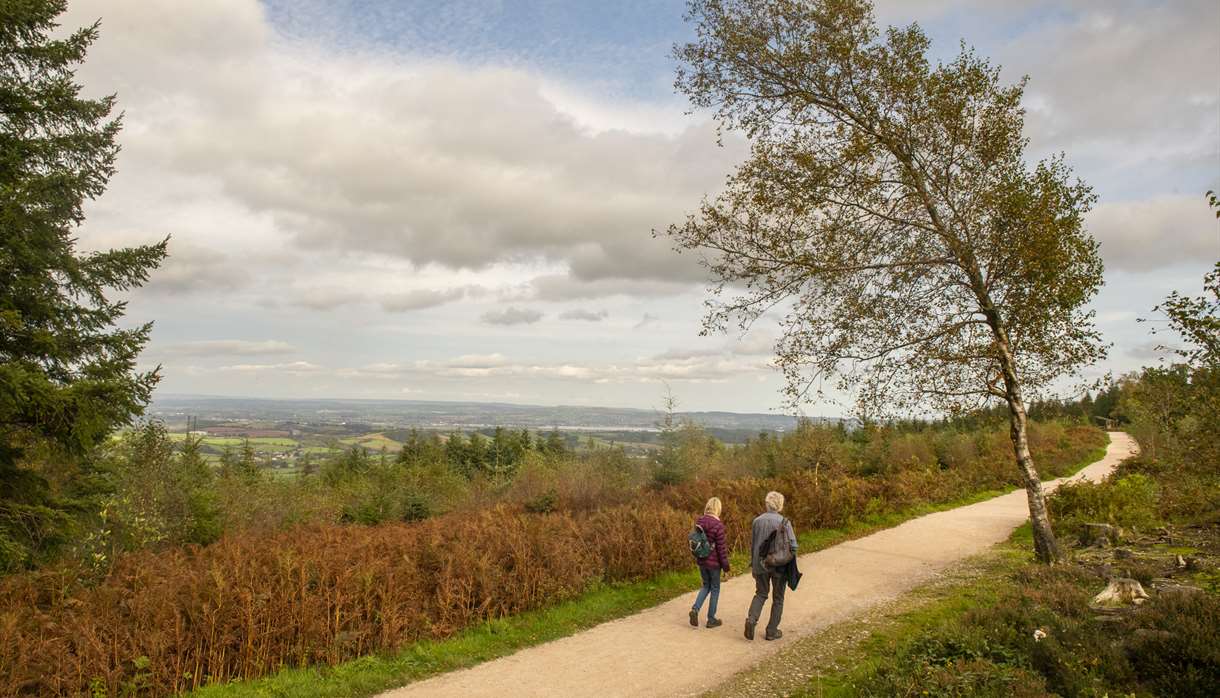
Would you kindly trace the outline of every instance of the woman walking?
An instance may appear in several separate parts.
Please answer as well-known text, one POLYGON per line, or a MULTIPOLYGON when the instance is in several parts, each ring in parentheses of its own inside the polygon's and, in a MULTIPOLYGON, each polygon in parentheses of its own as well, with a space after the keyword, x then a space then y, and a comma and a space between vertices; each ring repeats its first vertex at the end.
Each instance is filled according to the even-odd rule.
POLYGON ((713 628, 722 625, 722 621, 716 618, 716 613, 722 572, 726 574, 730 571, 729 557, 726 544, 725 528, 719 517, 722 510, 721 501, 715 496, 707 501, 704 514, 695 521, 696 530, 701 529, 710 545, 711 551, 704 557, 696 557, 702 580, 702 584, 689 615, 690 625, 697 627, 699 620, 699 612, 705 600, 710 596, 706 627, 713 628))

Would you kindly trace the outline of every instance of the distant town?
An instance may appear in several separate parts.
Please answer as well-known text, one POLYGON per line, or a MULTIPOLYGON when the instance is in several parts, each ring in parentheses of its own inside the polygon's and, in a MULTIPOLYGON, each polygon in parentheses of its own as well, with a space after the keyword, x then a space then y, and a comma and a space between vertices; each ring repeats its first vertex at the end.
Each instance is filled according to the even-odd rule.
MULTIPOLYGON (((324 458, 355 447, 374 453, 397 453, 413 431, 423 434, 479 433, 492 438, 497 430, 525 430, 539 436, 557 432, 570 449, 622 448, 628 455, 641 457, 656 449, 664 414, 659 410, 572 406, 538 406, 497 403, 348 399, 284 400, 175 395, 156 397, 146 414, 163 422, 174 439, 198 438, 202 454, 210 460, 218 460, 226 450, 252 449, 266 468, 294 471, 311 459, 324 458)), ((778 435, 795 428, 798 419, 793 415, 719 412, 676 412, 671 417, 677 423, 694 423, 725 443, 742 443, 761 434, 778 435)))

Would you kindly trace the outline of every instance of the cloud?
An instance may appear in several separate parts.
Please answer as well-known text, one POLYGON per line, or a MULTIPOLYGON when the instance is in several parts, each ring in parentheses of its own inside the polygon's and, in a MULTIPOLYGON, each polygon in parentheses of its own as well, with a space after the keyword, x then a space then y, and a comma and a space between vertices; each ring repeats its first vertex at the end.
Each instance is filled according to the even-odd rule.
POLYGON ((385 311, 398 313, 418 310, 437 306, 462 299, 467 295, 467 288, 453 288, 451 289, 431 289, 415 290, 382 297, 381 306, 385 311))
POLYGON ((634 325, 633 329, 640 329, 656 322, 660 319, 659 317, 650 313, 645 312, 640 321, 634 325))
POLYGON ((163 347, 153 347, 152 353, 167 356, 245 356, 290 354, 297 351, 296 347, 285 342, 273 340, 259 341, 237 340, 202 340, 167 345, 163 347))
POLYGON ((244 371, 325 372, 346 380, 372 380, 409 379, 413 381, 442 378, 456 380, 534 378, 583 382, 594 384, 621 383, 653 383, 675 381, 696 383, 723 382, 745 375, 767 375, 773 372, 768 362, 722 355, 661 356, 638 359, 632 362, 529 362, 513 361, 499 353, 487 355, 469 355, 443 360, 421 360, 405 363, 377 363, 355 368, 326 369, 304 362, 290 364, 225 367, 226 371, 244 371))
POLYGON ((668 240, 654 240, 650 232, 678 220, 706 192, 716 188, 743 146, 730 137, 730 147, 715 148, 713 127, 687 120, 677 134, 586 128, 563 105, 572 99, 552 81, 524 69, 404 60, 390 55, 334 50, 276 38, 256 0, 195 3, 185 12, 176 1, 113 0, 74 5, 74 19, 102 16, 103 34, 84 69, 88 84, 120 92, 126 114, 124 162, 164 174, 216 182, 225 198, 256 216, 265 216, 304 250, 372 253, 456 269, 479 269, 508 260, 541 259, 563 262, 578 279, 702 280, 703 272, 691 257, 672 254, 668 240))
POLYGON ((587 310, 578 308, 562 312, 559 316, 560 319, 569 320, 575 320, 595 322, 599 322, 606 319, 609 314, 607 310, 603 309, 596 311, 587 310))
POLYGON ((339 287, 312 287, 304 289, 290 290, 288 300, 289 304, 313 310, 324 311, 332 310, 341 306, 365 301, 365 294, 355 290, 339 287))
POLYGON ((482 355, 462 355, 446 361, 444 365, 451 367, 476 368, 496 367, 506 365, 510 362, 504 355, 497 353, 482 355))
MULTIPOLYGON (((168 256, 161 266, 150 274, 150 279, 146 287, 147 291, 172 294, 182 294, 200 291, 212 293, 229 291, 247 286, 253 277, 248 270, 224 253, 177 239, 171 239, 168 256)), ((144 242, 151 242, 156 239, 150 236, 144 242)))
POLYGON ((1161 342, 1146 342, 1128 348, 1126 354, 1131 357, 1143 361, 1161 361, 1173 356, 1173 348, 1167 347, 1161 342))
POLYGON ((671 282, 655 280, 620 278, 601 278, 593 280, 583 280, 568 274, 552 274, 536 277, 530 281, 526 290, 526 295, 541 301, 559 301, 580 300, 616 296, 643 297, 653 298, 678 295, 697 289, 697 284, 690 282, 671 282))
POLYGON ((1167 5, 1129 2, 1077 2, 1064 21, 1039 23, 1014 37, 997 58, 1033 77, 1029 87, 1031 127, 1048 150, 1114 147, 1107 155, 1119 162, 1140 158, 1178 157, 1202 151, 1214 153, 1220 134, 1220 124, 1216 123, 1217 103, 1215 72, 1217 49, 1216 20, 1220 18, 1216 5, 1205 0, 1182 0, 1167 5))
POLYGON ((1101 204, 1088 216, 1088 229, 1100 241, 1103 258, 1108 268, 1134 272, 1143 272, 1181 264, 1193 264, 1220 258, 1220 227, 1202 196, 1163 196, 1145 200, 1101 204))
POLYGON ((543 316, 541 312, 531 309, 510 307, 500 311, 488 311, 481 316, 481 321, 487 324, 495 325, 510 326, 522 324, 532 324, 541 320, 543 316))
POLYGON ((739 355, 752 356, 770 356, 774 354, 778 337, 766 331, 754 331, 743 337, 737 338, 730 342, 729 347, 732 353, 739 355))
POLYGON ((305 361, 270 364, 241 364, 222 366, 218 370, 223 372, 246 373, 281 373, 289 375, 301 375, 321 372, 325 370, 322 366, 305 361))
MULTIPOLYGON (((720 149, 705 114, 684 115, 681 97, 622 98, 604 86, 625 79, 619 64, 607 63, 596 77, 464 46, 459 61, 406 51, 397 36, 375 45, 343 29, 319 38, 313 31, 327 15, 296 17, 311 30, 293 34, 279 21, 299 4, 250 0, 72 0, 65 26, 82 26, 102 17, 101 35, 78 74, 88 96, 117 93, 125 118, 117 173, 104 197, 87 205, 81 249, 157 241, 171 234, 170 259, 132 299, 131 320, 159 319, 156 341, 189 345, 206 323, 224 322, 224 336, 259 337, 270 327, 317 325, 313 310, 326 311, 326 332, 299 339, 300 355, 234 360, 226 371, 189 365, 167 372, 166 386, 181 392, 242 392, 257 378, 261 394, 382 395, 406 385, 443 399, 469 392, 516 393, 537 400, 639 401, 635 382, 685 374, 694 382, 730 381, 733 389, 708 389, 695 399, 725 407, 767 405, 774 393, 751 387, 766 371, 767 341, 752 336, 707 351, 691 350, 705 273, 693 255, 677 255, 649 232, 684 218, 744 155, 743 140, 730 135, 720 149), (508 332, 479 325, 485 307, 468 302, 484 294, 506 306, 535 307, 554 317, 571 309, 607 309, 617 321, 647 329, 610 343, 602 325, 559 343, 539 332, 508 332), (402 358, 402 346, 422 346, 439 356, 462 356, 489 345, 515 358, 419 362, 402 358), (463 312, 431 312, 426 327, 387 315, 459 303, 463 312), (361 350, 361 359, 339 360, 326 334, 342 335, 361 350), (570 390, 575 380, 628 386, 621 390, 570 390), (327 363, 368 362, 355 368, 322 368, 327 363)), ((1061 149, 1103 202, 1087 222, 1101 244, 1109 272, 1098 310, 1148 308, 1183 281, 1179 259, 1216 259, 1209 217, 1190 213, 1199 192, 1220 186, 1220 95, 1214 78, 1217 8, 1199 0, 1153 3, 1141 0, 886 0, 878 10, 884 20, 920 20, 935 38, 937 56, 949 56, 961 35, 1004 66, 1007 81, 1029 73, 1027 128, 1033 156, 1061 149)), ((1103 329, 1123 347, 1148 339, 1132 317, 1106 317, 1103 329)), ((500 15, 468 5, 488 38, 501 34, 500 15)), ((658 57, 648 80, 668 84, 673 65, 658 57)), ((426 35, 429 48, 453 44, 453 34, 440 30, 426 35)), ((387 0, 378 12, 401 12, 387 0)))

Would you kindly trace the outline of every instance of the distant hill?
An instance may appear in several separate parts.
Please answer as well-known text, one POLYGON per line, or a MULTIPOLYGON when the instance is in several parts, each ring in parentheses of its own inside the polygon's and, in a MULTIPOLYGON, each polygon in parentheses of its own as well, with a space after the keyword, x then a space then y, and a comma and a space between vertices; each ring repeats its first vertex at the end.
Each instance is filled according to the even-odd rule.
MULTIPOLYGON (((328 423, 356 422, 370 425, 435 429, 492 427, 499 426, 543 430, 555 427, 565 430, 617 430, 650 431, 656 429, 662 415, 657 410, 577 406, 543 406, 496 403, 396 400, 314 399, 264 399, 177 395, 158 395, 150 406, 149 415, 171 420, 189 415, 206 420, 251 420, 267 422, 328 423)), ((679 419, 689 420, 708 428, 741 431, 785 431, 796 427, 796 416, 780 414, 708 411, 676 413, 679 419)))

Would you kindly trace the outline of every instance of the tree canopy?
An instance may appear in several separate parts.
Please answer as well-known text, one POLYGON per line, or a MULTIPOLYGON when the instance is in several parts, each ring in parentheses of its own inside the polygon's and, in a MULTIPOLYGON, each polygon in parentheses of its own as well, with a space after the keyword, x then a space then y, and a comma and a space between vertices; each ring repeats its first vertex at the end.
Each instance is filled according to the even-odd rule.
POLYGON ((953 413, 999 399, 1009 405, 1017 460, 1027 481, 1039 555, 1050 560, 1057 555, 1025 436, 1025 396, 1100 358, 1106 351, 1086 306, 1103 282, 1098 246, 1082 222, 1095 199, 1090 187, 1075 178, 1061 155, 1028 165, 1021 102, 1025 81, 1005 85, 998 68, 966 46, 948 63, 929 60, 930 41, 917 25, 879 30, 866 0, 690 0, 689 13, 696 39, 674 50, 680 64, 675 86, 698 108, 712 110, 721 128, 742 132, 750 139, 750 155, 728 179, 724 190, 668 231, 679 250, 698 250, 718 282, 705 323, 707 332, 747 326, 765 315, 778 315, 784 332, 775 349, 790 401, 796 404, 820 394, 827 380, 855 396, 862 411, 873 414, 929 407, 953 413))
POLYGON ((151 325, 120 328, 126 302, 106 297, 109 292, 129 290, 143 283, 166 255, 166 243, 96 252, 77 252, 75 233, 84 219, 84 203, 101 195, 115 170, 120 119, 112 115, 115 97, 83 98, 73 72, 98 34, 97 24, 56 39, 56 18, 66 9, 66 0, 17 0, 0 8, 0 254, 0 570, 25 563, 35 551, 56 542, 80 496, 90 490, 90 453, 106 436, 141 412, 158 378, 157 371, 136 371, 136 359, 148 337, 151 325))

